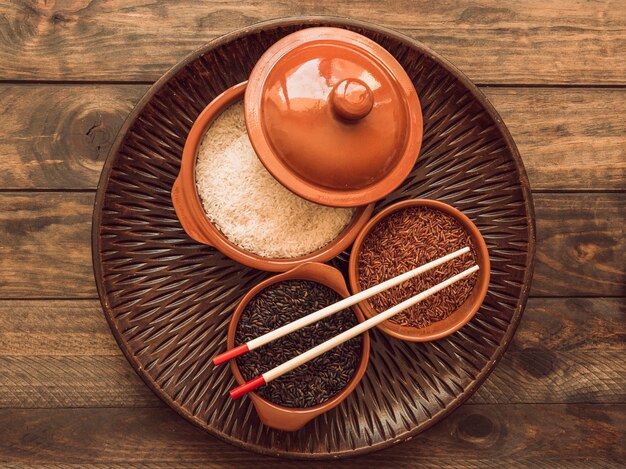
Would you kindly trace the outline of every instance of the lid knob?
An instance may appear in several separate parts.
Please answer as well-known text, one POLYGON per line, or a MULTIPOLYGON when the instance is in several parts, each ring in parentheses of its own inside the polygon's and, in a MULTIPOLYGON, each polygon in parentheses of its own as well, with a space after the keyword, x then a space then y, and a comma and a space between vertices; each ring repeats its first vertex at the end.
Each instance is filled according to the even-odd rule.
POLYGON ((370 88, 362 80, 351 78, 347 78, 336 84, 332 91, 330 100, 333 111, 339 116, 347 120, 354 121, 362 119, 367 116, 372 109, 374 101, 373 94, 370 88))

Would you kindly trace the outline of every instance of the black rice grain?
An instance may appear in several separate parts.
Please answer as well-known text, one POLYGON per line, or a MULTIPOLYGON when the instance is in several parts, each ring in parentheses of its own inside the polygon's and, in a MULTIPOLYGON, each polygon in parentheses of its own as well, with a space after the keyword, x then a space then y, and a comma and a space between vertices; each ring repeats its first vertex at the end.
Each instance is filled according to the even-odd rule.
MULTIPOLYGON (((280 405, 293 408, 305 408, 320 404, 328 400, 346 387, 360 364, 362 340, 360 336, 346 342, 258 389, 257 393, 265 399, 280 405)), ((252 298, 241 315, 235 335, 235 344, 241 344, 334 303, 342 299, 335 291, 319 283, 301 280, 290 280, 271 285, 252 298)), ((273 368, 356 325, 358 321, 351 309, 346 309, 237 358, 237 364, 245 380, 249 380, 273 368)))

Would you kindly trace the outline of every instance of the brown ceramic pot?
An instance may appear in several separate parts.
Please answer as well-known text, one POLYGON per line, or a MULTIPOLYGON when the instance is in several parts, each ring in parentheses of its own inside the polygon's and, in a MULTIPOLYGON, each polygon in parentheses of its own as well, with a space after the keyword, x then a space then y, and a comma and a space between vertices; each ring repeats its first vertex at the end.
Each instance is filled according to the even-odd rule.
MULTIPOLYGON (((359 257, 363 241, 377 224, 383 219, 392 213, 411 207, 427 207, 439 210, 455 218, 469 232, 477 257, 476 262, 479 267, 478 278, 473 290, 468 299, 456 310, 446 318, 425 328, 418 328, 396 324, 388 320, 377 326, 384 332, 396 338, 407 341, 420 342, 436 340, 442 338, 455 332, 469 322, 481 305, 486 295, 490 277, 490 262, 486 244, 478 229, 470 219, 460 211, 449 205, 439 201, 424 199, 412 199, 399 202, 388 207, 371 219, 356 239, 352 249, 349 264, 349 281, 353 293, 358 293, 361 289, 358 268, 359 257)), ((359 304, 363 312, 367 318, 374 317, 377 313, 367 300, 359 304)))
POLYGON ((257 62, 251 73, 245 101, 246 123, 252 144, 261 161, 274 177, 293 192, 308 200, 325 205, 339 207, 361 206, 383 198, 403 182, 414 166, 422 144, 423 122, 419 99, 412 81, 400 63, 383 47, 374 41, 356 32, 334 27, 306 28, 286 36, 272 45, 257 62))
POLYGON ((187 234, 196 241, 212 246, 237 262, 260 270, 281 272, 286 271, 306 262, 324 262, 333 258, 350 246, 355 237, 371 216, 373 209, 373 205, 358 207, 351 222, 330 244, 305 256, 285 259, 267 258, 248 252, 228 240, 207 217, 197 192, 195 178, 195 165, 198 149, 207 130, 215 119, 230 105, 243 98, 247 82, 243 82, 230 88, 210 102, 196 120, 191 129, 184 146, 180 170, 172 189, 172 202, 178 218, 187 234))
MULTIPOLYGON (((353 391, 365 373, 368 364, 370 351, 370 342, 368 332, 362 335, 362 347, 360 364, 354 375, 348 384, 343 390, 327 401, 321 404, 306 408, 291 408, 272 403, 264 399, 254 392, 248 394, 262 422, 269 427, 286 431, 294 431, 299 429, 311 420, 337 406, 353 391)), ((258 284, 247 293, 239 304, 230 322, 227 339, 227 349, 232 349, 235 345, 235 335, 238 323, 242 313, 250 300, 261 291, 272 284, 287 280, 308 280, 320 283, 334 290, 343 298, 350 296, 344 277, 338 270, 325 264, 315 263, 305 263, 289 271, 272 277, 258 284)), ((246 382, 238 368, 236 360, 230 360, 230 366, 237 382, 240 386, 246 382)), ((351 307, 359 322, 364 322, 364 316, 358 306, 351 307)))

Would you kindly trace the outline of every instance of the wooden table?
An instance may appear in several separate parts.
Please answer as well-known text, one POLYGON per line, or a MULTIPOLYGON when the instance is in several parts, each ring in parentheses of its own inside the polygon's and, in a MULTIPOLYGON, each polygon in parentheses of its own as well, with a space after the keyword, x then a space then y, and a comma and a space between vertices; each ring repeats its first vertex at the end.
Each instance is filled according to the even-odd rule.
POLYGON ((109 332, 98 301, 91 267, 90 232, 94 195, 103 161, 123 120, 151 83, 191 50, 224 33, 266 19, 289 15, 322 14, 348 16, 389 26, 421 41, 452 61, 482 88, 507 123, 524 159, 534 193, 538 234, 537 262, 530 300, 514 342, 495 371, 470 401, 437 426, 406 443, 378 453, 337 464, 361 466, 546 466, 604 467, 626 463, 626 347, 625 343, 626 249, 626 3, 622 1, 589 1, 479 0, 470 2, 398 1, 240 1, 1 1, 0 6, 0 159, 0 463, 124 466, 130 463, 272 466, 277 461, 225 444, 197 430, 160 402, 132 371, 109 332))

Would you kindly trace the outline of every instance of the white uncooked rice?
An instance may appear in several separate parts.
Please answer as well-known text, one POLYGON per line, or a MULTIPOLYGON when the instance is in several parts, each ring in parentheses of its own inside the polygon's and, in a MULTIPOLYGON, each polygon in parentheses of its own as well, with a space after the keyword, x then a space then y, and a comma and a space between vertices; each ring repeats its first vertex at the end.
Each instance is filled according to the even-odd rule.
POLYGON ((198 193, 210 221, 232 242, 247 251, 268 258, 288 258, 301 257, 325 246, 335 239, 348 224, 354 215, 354 209, 335 208, 318 205, 297 196, 281 185, 262 165, 252 147, 246 131, 242 101, 228 107, 213 123, 202 140, 197 156, 195 176, 198 193))

